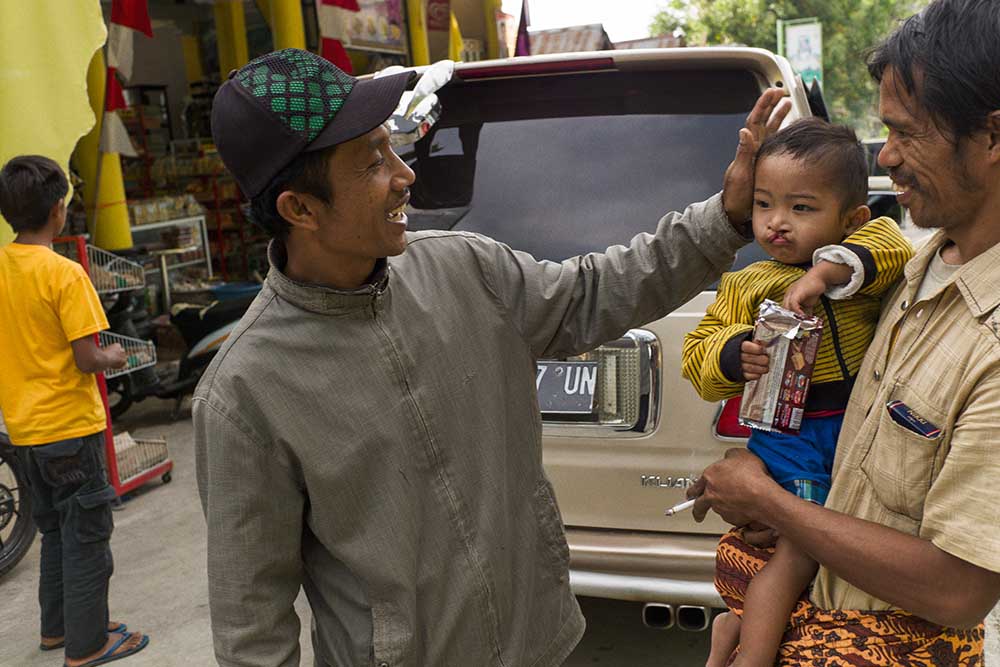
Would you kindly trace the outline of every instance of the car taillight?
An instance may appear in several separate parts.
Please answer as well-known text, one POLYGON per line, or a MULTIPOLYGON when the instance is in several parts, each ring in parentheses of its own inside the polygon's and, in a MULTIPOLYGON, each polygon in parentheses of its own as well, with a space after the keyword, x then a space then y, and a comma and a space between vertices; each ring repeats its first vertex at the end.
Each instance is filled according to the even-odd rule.
POLYGON ((716 419, 715 424, 715 433, 716 437, 729 439, 744 439, 749 438, 751 432, 750 428, 743 426, 739 423, 739 415, 742 397, 738 396, 723 402, 716 419))
POLYGON ((597 362, 597 380, 594 388, 593 407, 590 413, 585 415, 556 414, 543 412, 543 419, 548 425, 558 424, 605 427, 617 433, 631 431, 637 434, 651 432, 658 422, 660 375, 660 351, 658 342, 653 334, 644 330, 631 330, 625 336, 587 353, 570 358, 566 361, 597 362))

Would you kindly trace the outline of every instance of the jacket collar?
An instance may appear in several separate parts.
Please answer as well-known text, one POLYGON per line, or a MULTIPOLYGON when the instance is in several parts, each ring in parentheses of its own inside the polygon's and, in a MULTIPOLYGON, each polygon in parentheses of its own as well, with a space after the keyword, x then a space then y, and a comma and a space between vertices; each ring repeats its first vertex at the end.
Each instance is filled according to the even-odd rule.
MULTIPOLYGON (((1000 243, 992 247, 963 265, 955 274, 954 283, 964 299, 972 315, 978 318, 990 313, 1000 305, 1000 243)), ((904 270, 908 288, 911 294, 916 292, 932 258, 948 241, 944 231, 939 229, 923 246, 906 266, 904 270)))
POLYGON ((269 243, 267 252, 270 269, 266 278, 267 284, 282 298, 302 309, 319 314, 340 314, 370 307, 374 299, 380 296, 388 287, 390 269, 386 258, 378 259, 372 275, 368 283, 354 290, 341 290, 316 284, 299 282, 291 279, 283 273, 287 260, 287 249, 282 241, 274 239, 269 243))

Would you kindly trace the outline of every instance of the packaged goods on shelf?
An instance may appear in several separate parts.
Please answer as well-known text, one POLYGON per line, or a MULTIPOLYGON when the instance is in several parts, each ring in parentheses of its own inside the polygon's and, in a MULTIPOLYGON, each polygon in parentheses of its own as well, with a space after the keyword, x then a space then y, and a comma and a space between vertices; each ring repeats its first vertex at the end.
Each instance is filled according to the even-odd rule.
POLYGON ((209 176, 224 173, 224 166, 218 154, 213 154, 197 157, 181 157, 173 155, 165 156, 156 160, 151 167, 152 176, 158 182, 173 182, 181 178, 201 176, 209 176))
POLYGON ((132 224, 137 226, 147 224, 201 215, 205 212, 194 196, 190 194, 166 196, 145 199, 131 200, 128 204, 132 224))

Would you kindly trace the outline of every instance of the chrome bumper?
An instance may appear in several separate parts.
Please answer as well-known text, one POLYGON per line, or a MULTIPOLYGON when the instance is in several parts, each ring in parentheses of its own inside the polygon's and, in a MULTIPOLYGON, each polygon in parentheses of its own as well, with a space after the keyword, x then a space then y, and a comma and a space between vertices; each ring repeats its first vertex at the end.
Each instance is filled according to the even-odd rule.
POLYGON ((720 608, 725 606, 714 586, 715 552, 719 536, 607 530, 570 527, 565 530, 571 553, 570 582, 576 595, 640 602, 655 602, 677 605, 695 605, 720 608))

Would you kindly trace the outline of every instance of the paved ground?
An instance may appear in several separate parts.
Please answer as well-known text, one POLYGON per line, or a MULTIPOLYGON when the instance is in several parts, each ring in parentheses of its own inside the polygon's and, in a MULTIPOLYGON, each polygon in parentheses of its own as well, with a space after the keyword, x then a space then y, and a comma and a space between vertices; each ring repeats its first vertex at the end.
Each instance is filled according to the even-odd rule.
MULTIPOLYGON (((194 473, 192 428, 188 412, 178 423, 169 420, 172 403, 151 399, 133 408, 115 427, 128 429, 134 436, 166 436, 175 465, 172 484, 156 482, 147 485, 115 513, 116 528, 112 540, 116 571, 111 588, 111 616, 151 635, 151 645, 137 656, 114 664, 132 667, 196 667, 215 664, 211 647, 206 590, 204 525, 198 501, 194 473)), ((641 626, 639 604, 583 599, 582 604, 588 623, 588 633, 566 664, 572 667, 587 665, 681 667, 704 665, 709 633, 686 633, 679 630, 655 631, 641 626)), ((10 574, 0 581, 0 667, 46 667, 62 665, 62 652, 44 653, 37 650, 37 597, 38 540, 30 553, 10 574)), ((296 603, 303 623, 301 665, 312 666, 312 653, 308 635, 309 612, 302 595, 296 603)))

